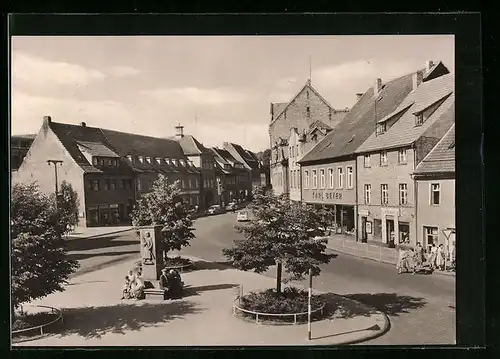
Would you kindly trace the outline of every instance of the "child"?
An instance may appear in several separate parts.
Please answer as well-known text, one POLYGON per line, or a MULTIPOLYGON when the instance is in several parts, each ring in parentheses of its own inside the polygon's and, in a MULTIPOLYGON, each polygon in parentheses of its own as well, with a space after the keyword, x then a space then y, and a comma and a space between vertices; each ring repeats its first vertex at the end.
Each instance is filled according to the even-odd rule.
POLYGON ((130 297, 130 284, 131 284, 128 276, 126 276, 125 279, 122 291, 122 300, 125 299, 129 299, 130 297))

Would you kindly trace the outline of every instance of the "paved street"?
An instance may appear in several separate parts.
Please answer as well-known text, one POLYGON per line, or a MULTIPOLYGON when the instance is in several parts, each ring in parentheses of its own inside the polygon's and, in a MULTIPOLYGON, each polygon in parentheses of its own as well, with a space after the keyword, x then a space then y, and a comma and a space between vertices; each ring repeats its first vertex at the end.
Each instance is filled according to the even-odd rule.
MULTIPOLYGON (((322 291, 329 291, 350 296, 364 303, 372 305, 389 315, 391 322, 391 330, 383 336, 365 344, 389 345, 400 344, 436 344, 455 343, 455 281, 453 277, 434 275, 397 275, 394 266, 339 253, 330 264, 323 266, 322 274, 314 283, 315 288, 322 291)), ((236 215, 232 213, 197 219, 195 223, 197 238, 193 240, 192 245, 182 251, 182 253, 214 261, 226 261, 221 252, 222 248, 230 246, 233 240, 243 237, 233 229, 236 222, 236 215)), ((110 259, 138 252, 138 243, 133 232, 99 239, 89 240, 93 248, 80 250, 83 270, 89 267, 110 259)), ((265 275, 273 276, 272 270, 265 275)))

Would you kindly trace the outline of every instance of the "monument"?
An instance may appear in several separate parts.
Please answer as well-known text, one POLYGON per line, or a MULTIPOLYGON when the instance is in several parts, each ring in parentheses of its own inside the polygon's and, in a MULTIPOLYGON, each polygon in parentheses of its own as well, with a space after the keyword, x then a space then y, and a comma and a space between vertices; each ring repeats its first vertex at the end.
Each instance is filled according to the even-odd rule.
POLYGON ((163 252, 161 248, 162 232, 161 233, 162 226, 156 225, 152 226, 142 226, 138 228, 140 239, 142 267, 142 276, 144 280, 151 281, 155 281, 159 280, 163 266, 163 252))

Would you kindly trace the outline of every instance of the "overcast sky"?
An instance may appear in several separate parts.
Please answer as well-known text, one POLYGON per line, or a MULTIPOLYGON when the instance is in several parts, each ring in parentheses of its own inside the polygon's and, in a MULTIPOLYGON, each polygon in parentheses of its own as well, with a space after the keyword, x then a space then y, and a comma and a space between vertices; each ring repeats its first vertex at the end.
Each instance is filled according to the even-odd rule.
POLYGON ((295 37, 79 37, 12 37, 12 134, 38 133, 44 115, 51 115, 54 121, 75 124, 85 120, 86 125, 161 137, 172 136, 177 122, 185 126, 185 133, 192 134, 207 146, 221 146, 223 141, 236 142, 256 152, 269 146, 268 130, 270 102, 288 102, 301 88, 309 76, 309 56, 312 60, 312 85, 336 108, 352 107, 356 100, 356 93, 365 92, 378 76, 386 81, 424 67, 426 60, 442 60, 450 71, 454 71, 454 36, 305 36, 295 37))

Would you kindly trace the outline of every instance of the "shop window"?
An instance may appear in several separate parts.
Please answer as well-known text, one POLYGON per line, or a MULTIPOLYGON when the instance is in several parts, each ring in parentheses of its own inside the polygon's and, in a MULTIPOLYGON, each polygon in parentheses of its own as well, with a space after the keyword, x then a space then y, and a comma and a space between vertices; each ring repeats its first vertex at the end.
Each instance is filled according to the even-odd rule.
POLYGON ((438 228, 436 227, 430 227, 424 226, 424 245, 429 251, 432 244, 438 245, 438 228))
POLYGON ((309 171, 305 170, 307 171, 304 171, 304 188, 307 189, 309 188, 309 171))
POLYGON ((374 238, 379 239, 383 238, 382 237, 382 223, 381 219, 374 219, 374 223, 373 234, 374 238))

